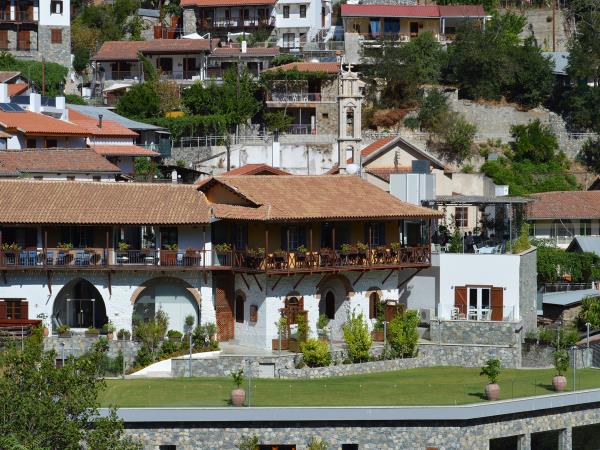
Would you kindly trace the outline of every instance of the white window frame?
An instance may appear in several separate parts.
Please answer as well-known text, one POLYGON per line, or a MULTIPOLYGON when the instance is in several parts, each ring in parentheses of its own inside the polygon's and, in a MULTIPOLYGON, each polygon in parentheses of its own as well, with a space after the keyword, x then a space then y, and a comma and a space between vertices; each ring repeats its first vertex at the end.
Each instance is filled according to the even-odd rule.
POLYGON ((492 312, 492 286, 467 286, 467 318, 470 320, 491 320, 492 312), (484 304, 483 294, 485 290, 488 294, 487 301, 487 305, 484 304), (471 296, 472 292, 475 293, 475 303, 473 306, 471 296))

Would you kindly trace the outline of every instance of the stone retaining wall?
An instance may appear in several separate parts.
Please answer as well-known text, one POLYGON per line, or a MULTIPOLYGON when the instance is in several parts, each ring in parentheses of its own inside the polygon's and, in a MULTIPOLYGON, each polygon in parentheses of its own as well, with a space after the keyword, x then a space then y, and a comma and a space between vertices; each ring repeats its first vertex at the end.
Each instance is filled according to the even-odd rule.
MULTIPOLYGON (((46 350, 54 349, 58 358, 62 358, 62 352, 61 343, 64 344, 64 350, 65 358, 71 355, 76 357, 80 357, 90 349, 94 343, 98 342, 98 338, 85 337, 84 335, 74 335, 69 338, 61 338, 57 336, 47 336, 44 340, 44 346, 46 350)), ((138 351, 140 347, 140 343, 135 341, 127 341, 111 340, 109 344, 108 356, 112 358, 116 358, 121 350, 123 354, 126 366, 132 366, 138 351)))
POLYGON ((488 321, 446 320, 432 320, 430 326, 430 338, 433 342, 443 344, 469 344, 492 345, 515 345, 517 335, 514 328, 519 324, 510 322, 488 321))

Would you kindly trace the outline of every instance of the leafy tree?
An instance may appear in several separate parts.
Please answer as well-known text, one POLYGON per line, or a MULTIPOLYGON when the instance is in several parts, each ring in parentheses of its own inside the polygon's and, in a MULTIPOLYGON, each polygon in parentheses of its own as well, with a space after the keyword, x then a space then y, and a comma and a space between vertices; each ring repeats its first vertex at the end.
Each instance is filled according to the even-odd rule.
POLYGON ((372 345, 372 341, 367 324, 362 313, 357 314, 353 311, 349 315, 346 321, 342 326, 343 337, 347 347, 348 357, 352 362, 360 362, 369 360, 369 351, 372 345))
POLYGON ((160 100, 153 83, 145 82, 133 86, 124 94, 119 99, 116 108, 117 113, 130 118, 139 119, 148 119, 156 117, 161 109, 160 100))
POLYGON ((411 357, 416 354, 417 346, 419 337, 417 329, 420 320, 417 311, 413 310, 409 310, 395 316, 389 324, 390 334, 390 343, 393 352, 396 356, 411 357))
POLYGON ((65 97, 66 103, 70 104, 83 105, 87 105, 87 103, 81 96, 73 94, 65 94, 65 97))
POLYGON ((161 309, 159 309, 152 320, 146 321, 142 321, 135 317, 134 318, 134 328, 133 330, 134 336, 142 342, 142 346, 148 350, 153 360, 157 352, 161 341, 167 332, 169 319, 167 314, 161 309))
POLYGON ((264 122, 266 126, 269 131, 280 130, 281 132, 285 132, 293 122, 293 117, 285 113, 285 111, 272 111, 264 113, 263 118, 264 122))
POLYGON ((568 73, 574 81, 584 80, 592 83, 596 88, 600 83, 600 41, 598 37, 600 33, 600 5, 597 0, 572 0, 570 7, 570 11, 575 21, 578 33, 574 33, 568 44, 569 50, 569 60, 568 73))
POLYGON ((477 130, 476 126, 467 121, 462 115, 453 115, 448 117, 445 127, 438 133, 442 140, 438 148, 438 152, 443 155, 446 159, 460 162, 469 158, 472 154, 472 148, 475 135, 477 130))
POLYGON ((590 138, 585 142, 576 158, 581 162, 586 165, 589 170, 597 174, 600 174, 600 138, 592 139, 590 138))
POLYGON ((329 351, 329 347, 327 343, 318 339, 312 338, 300 344, 300 348, 303 355, 302 361, 309 367, 320 367, 329 366, 331 363, 331 354, 329 351))
POLYGON ((597 112, 597 105, 600 104, 600 87, 591 87, 586 84, 579 83, 576 86, 570 87, 563 92, 558 102, 558 109, 565 120, 569 128, 574 131, 586 132, 587 131, 600 132, 600 116, 597 112))
POLYGON ((543 124, 537 119, 526 125, 515 125, 511 127, 511 132, 513 139, 512 149, 514 154, 515 160, 520 161, 527 160, 538 163, 546 163, 552 161, 557 157, 562 158, 559 154, 559 145, 556 136, 552 131, 549 125, 543 124))
POLYGON ((276 55, 272 60, 270 65, 273 67, 281 66, 287 64, 295 62, 300 62, 301 58, 296 55, 288 53, 283 53, 276 55))
POLYGON ((63 367, 55 368, 56 352, 43 350, 41 330, 36 330, 33 336, 26 339, 23 350, 13 345, 8 348, 0 361, 0 409, 4 412, 0 417, 0 448, 52 450, 56 449, 77 450, 82 448, 134 450, 142 447, 123 436, 123 425, 118 419, 114 410, 105 418, 98 418, 98 396, 105 386, 104 382, 98 375, 99 364, 107 348, 101 345, 95 346, 91 351, 79 358, 70 357, 63 367))
POLYGON ((600 328, 600 297, 596 296, 591 296, 583 299, 579 316, 580 321, 584 324, 589 322, 592 328, 600 328))
MULTIPOLYGON (((0 70, 7 71, 20 71, 26 77, 31 80, 41 93, 42 91, 42 63, 37 61, 32 61, 18 60, 11 54, 3 51, 0 55, 0 70)), ((68 73, 68 69, 56 63, 45 62, 44 67, 44 75, 45 91, 46 95, 51 96, 62 95, 66 77, 68 73)))
POLYGON ((487 360, 485 365, 481 369, 480 376, 486 375, 490 384, 494 384, 498 381, 501 371, 501 364, 500 360, 496 358, 492 358, 487 360))
POLYGON ((441 90, 433 89, 428 94, 423 101, 417 117, 420 124, 421 128, 434 133, 441 131, 451 110, 450 109, 447 98, 441 90))
POLYGON ((161 114, 166 114, 167 112, 178 111, 181 109, 180 89, 176 82, 171 80, 161 80, 156 82, 156 88, 155 88, 159 98, 160 110, 161 114))

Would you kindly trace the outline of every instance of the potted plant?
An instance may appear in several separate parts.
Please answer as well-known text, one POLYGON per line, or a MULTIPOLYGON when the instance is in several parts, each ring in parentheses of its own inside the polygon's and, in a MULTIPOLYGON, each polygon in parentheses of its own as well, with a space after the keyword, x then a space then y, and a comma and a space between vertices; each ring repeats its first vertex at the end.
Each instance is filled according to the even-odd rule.
POLYGON ((281 350, 288 350, 288 344, 289 342, 287 338, 287 318, 283 315, 275 324, 277 328, 278 332, 278 336, 276 339, 272 339, 272 350, 279 350, 279 336, 281 336, 281 350))
POLYGON ((169 341, 176 342, 180 342, 184 334, 177 330, 170 330, 167 332, 167 336, 169 340, 169 341))
POLYGON ((113 340, 114 333, 116 329, 115 325, 110 321, 107 322, 107 323, 103 325, 102 330, 106 334, 109 341, 113 340))
POLYGON ((59 337, 63 338, 67 338, 71 337, 70 327, 67 325, 60 325, 56 330, 59 337))
POLYGON ((97 338, 99 335, 99 330, 96 328, 92 326, 90 326, 85 332, 85 336, 88 337, 97 338))
POLYGON ((117 245, 119 251, 122 252, 126 252, 130 247, 130 246, 127 242, 123 241, 119 241, 117 245))
POLYGON ((352 251, 352 247, 351 245, 347 243, 342 243, 340 247, 342 253, 349 253, 352 251))
POLYGON ((556 370, 556 374, 552 380, 552 384, 555 391, 560 392, 564 391, 567 384, 567 380, 565 376, 564 376, 568 369, 569 365, 569 356, 567 350, 556 350, 553 355, 554 361, 554 365, 556 370))
POLYGON ((42 313, 41 313, 37 315, 37 318, 41 320, 42 323, 41 324, 44 336, 48 336, 49 334, 49 330, 47 322, 48 317, 46 314, 42 313))
POLYGON ((161 265, 170 266, 174 266, 176 265, 178 245, 175 243, 171 244, 164 244, 160 255, 161 265))
POLYGON ((501 364, 499 359, 493 358, 492 359, 488 359, 486 363, 481 369, 480 375, 484 375, 488 377, 488 383, 485 388, 485 393, 488 400, 493 401, 497 400, 499 396, 500 391, 500 387, 497 383, 500 373, 501 369, 501 364))
POLYGON ((244 380, 244 371, 240 368, 239 370, 231 372, 232 379, 234 384, 237 387, 231 391, 231 404, 234 406, 242 406, 245 400, 245 390, 241 388, 241 386, 244 380))
POLYGON ((73 249, 73 244, 69 242, 65 242, 65 243, 58 242, 57 244, 57 248, 65 250, 68 250, 73 249))
POLYGON ((318 319, 317 322, 317 332, 320 340, 327 342, 328 340, 328 329, 329 319, 325 314, 321 314, 318 319))
POLYGON ((215 257, 218 263, 225 265, 228 259, 227 259, 232 250, 232 245, 225 243, 215 244, 213 247, 215 253, 215 257))
POLYGON ((126 341, 130 340, 131 336, 131 334, 128 330, 122 329, 120 329, 117 333, 117 339, 121 341, 126 341))
POLYGON ((301 351, 300 347, 303 342, 306 342, 309 334, 309 329, 305 314, 300 313, 296 317, 296 321, 297 329, 294 338, 290 338, 288 344, 288 349, 293 352, 297 353, 301 351))

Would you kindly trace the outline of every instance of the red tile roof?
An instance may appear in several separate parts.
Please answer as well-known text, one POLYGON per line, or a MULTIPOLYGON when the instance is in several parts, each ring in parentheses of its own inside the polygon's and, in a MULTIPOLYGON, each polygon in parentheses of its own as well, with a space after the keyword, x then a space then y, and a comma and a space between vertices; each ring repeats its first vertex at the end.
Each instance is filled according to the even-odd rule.
POLYGON ((29 149, 25 150, 6 150, 0 151, 0 174, 17 176, 26 173, 58 172, 77 173, 121 173, 120 169, 105 158, 90 149, 29 149))
POLYGON ((89 132, 84 128, 69 122, 58 119, 39 113, 35 113, 30 111, 16 112, 10 112, 0 111, 0 125, 8 131, 18 131, 28 135, 51 136, 88 136, 89 132))
POLYGON ((108 61, 123 60, 132 61, 138 59, 138 53, 151 54, 157 54, 161 53, 166 54, 209 52, 220 42, 216 39, 157 39, 146 41, 108 41, 104 43, 93 59, 97 61, 108 61))
POLYGON ((92 145, 91 147, 98 153, 104 156, 134 156, 159 157, 160 153, 145 148, 140 146, 134 145, 92 145))
POLYGON ((220 175, 223 176, 250 175, 292 175, 289 173, 284 171, 266 164, 247 164, 237 168, 235 168, 220 175))
POLYGON ((332 220, 437 217, 443 216, 439 211, 402 202, 379 188, 356 176, 289 176, 230 176, 213 178, 197 188, 208 193, 214 184, 221 184, 248 201, 248 206, 225 204, 213 204, 213 212, 217 218, 236 218, 250 220, 275 221, 326 219, 332 220))
POLYGON ((0 71, 0 83, 5 83, 8 81, 21 75, 21 72, 17 71, 0 71))
POLYGON ((361 150, 361 154, 364 158, 365 157, 373 153, 378 150, 385 145, 392 141, 397 136, 389 136, 377 140, 367 146, 361 150))
POLYGON ((276 2, 276 0, 181 0, 180 7, 206 7, 229 6, 239 6, 262 5, 274 5, 276 2))
POLYGON ((412 173, 412 167, 408 166, 399 166, 397 167, 375 168, 368 168, 364 169, 366 173, 368 173, 385 181, 389 183, 391 174, 402 173, 412 173))
POLYGON ((600 219, 600 191, 555 191, 557 192, 536 193, 531 196, 534 201, 529 204, 527 216, 530 219, 600 219))
POLYGON ((192 185, 181 185, 157 183, 139 183, 105 182, 100 183, 69 181, 62 182, 23 180, 0 180, 0 224, 87 224, 159 225, 210 224, 210 209, 205 196, 192 185))
POLYGON ((122 125, 115 121, 103 119, 101 128, 98 126, 99 120, 95 118, 82 114, 72 109, 69 109, 69 121, 84 128, 89 132, 91 136, 118 137, 134 138, 138 136, 138 133, 122 125))
POLYGON ((23 93, 29 88, 29 84, 27 83, 14 83, 12 84, 7 84, 8 94, 10 97, 19 95, 23 93))
POLYGON ((425 5, 409 5, 369 4, 345 4, 341 6, 341 13, 343 17, 404 17, 427 18, 452 17, 484 17, 488 16, 481 5, 457 5, 447 6, 425 5))
POLYGON ((294 62, 275 67, 268 68, 264 71, 278 71, 297 70, 301 72, 323 72, 330 73, 334 74, 340 72, 340 64, 336 62, 310 63, 312 62, 294 62))
POLYGON ((246 54, 241 52, 241 48, 237 47, 218 47, 211 53, 210 57, 241 56, 243 57, 246 56, 250 57, 255 56, 274 56, 280 53, 279 47, 255 47, 247 48, 246 54))

